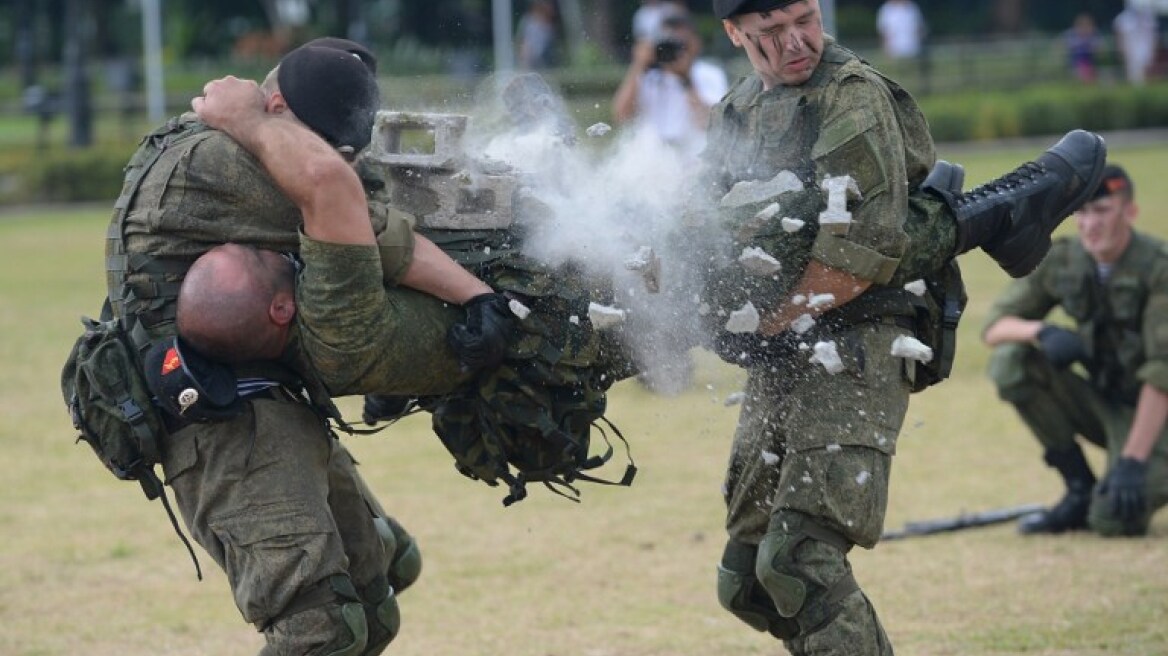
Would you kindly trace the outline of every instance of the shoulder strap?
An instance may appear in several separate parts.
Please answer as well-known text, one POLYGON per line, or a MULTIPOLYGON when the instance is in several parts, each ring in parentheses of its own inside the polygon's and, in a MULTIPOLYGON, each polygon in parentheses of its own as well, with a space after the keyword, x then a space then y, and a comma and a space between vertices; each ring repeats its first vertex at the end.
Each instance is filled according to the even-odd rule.
MULTIPOLYGON (((180 267, 176 262, 172 267, 144 256, 127 255, 125 245, 125 220, 145 177, 171 143, 182 137, 210 130, 207 125, 188 114, 172 117, 167 123, 143 137, 138 148, 126 166, 122 190, 114 205, 114 214, 107 230, 106 271, 118 284, 110 286, 108 300, 140 354, 150 344, 145 331, 125 309, 125 302, 133 300, 132 293, 126 287, 126 276, 132 270, 148 270, 155 265, 164 269, 180 267)), ((177 283, 160 282, 161 286, 170 285, 175 288, 159 289, 166 296, 177 294, 177 283)), ((158 270, 162 274, 175 272, 167 270, 158 270)), ((187 268, 182 264, 180 274, 187 268)))

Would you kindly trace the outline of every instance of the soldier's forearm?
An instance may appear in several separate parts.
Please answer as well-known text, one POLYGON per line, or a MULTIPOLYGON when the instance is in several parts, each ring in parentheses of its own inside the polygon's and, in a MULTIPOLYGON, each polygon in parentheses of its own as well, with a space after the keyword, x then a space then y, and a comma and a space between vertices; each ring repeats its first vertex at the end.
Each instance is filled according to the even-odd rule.
POLYGON ((996 346, 1007 343, 1033 343, 1037 338, 1037 334, 1043 325, 1043 321, 1023 319, 1013 316, 1006 316, 988 326, 983 335, 983 342, 989 346, 996 346))
POLYGON ((1145 383, 1141 389, 1136 408, 1135 416, 1122 452, 1122 456, 1136 459, 1141 462, 1146 462, 1150 456, 1168 419, 1168 393, 1145 383))
POLYGON ((840 307, 861 295, 873 283, 857 277, 845 271, 827 266, 815 260, 810 260, 802 277, 796 284, 790 297, 801 296, 808 299, 814 295, 831 294, 834 298, 833 303, 812 307, 806 304, 796 305, 789 301, 768 313, 762 319, 759 332, 768 336, 777 334, 788 328, 800 315, 809 314, 814 318, 834 308, 840 307))
POLYGON ((461 305, 476 295, 493 292, 491 287, 468 272, 432 242, 421 235, 415 235, 413 259, 401 280, 400 284, 429 294, 445 301, 461 305))

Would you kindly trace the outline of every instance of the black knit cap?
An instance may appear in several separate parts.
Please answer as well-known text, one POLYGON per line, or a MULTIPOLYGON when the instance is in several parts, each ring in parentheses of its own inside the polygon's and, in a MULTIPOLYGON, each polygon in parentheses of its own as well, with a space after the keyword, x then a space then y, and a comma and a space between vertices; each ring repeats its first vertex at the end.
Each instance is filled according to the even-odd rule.
POLYGON ((713 0, 713 7, 715 15, 721 19, 726 19, 736 15, 754 13, 783 8, 801 0, 713 0))
POLYGON ((324 37, 306 43, 286 55, 278 65, 277 80, 282 94, 295 116, 335 147, 350 147, 357 153, 370 143, 375 115, 380 106, 380 97, 376 79, 376 59, 370 51, 358 43, 334 37, 324 37))
POLYGON ((1099 184, 1091 198, 1091 201, 1113 195, 1121 195, 1129 199, 1134 196, 1134 186, 1126 171, 1118 165, 1109 164, 1104 168, 1101 180, 1099 184))

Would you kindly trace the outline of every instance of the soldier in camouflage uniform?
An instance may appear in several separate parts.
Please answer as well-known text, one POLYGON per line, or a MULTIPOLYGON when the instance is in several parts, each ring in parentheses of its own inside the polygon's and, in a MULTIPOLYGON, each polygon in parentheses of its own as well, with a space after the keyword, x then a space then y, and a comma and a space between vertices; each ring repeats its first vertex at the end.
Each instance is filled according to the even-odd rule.
MULTIPOLYGON (((420 574, 421 556, 412 538, 385 512, 357 472, 353 460, 328 429, 328 418, 337 416, 324 386, 291 350, 275 361, 237 363, 233 368, 240 381, 258 382, 261 391, 246 398, 241 414, 227 421, 178 425, 162 439, 164 472, 191 534, 226 572, 238 609, 266 638, 265 654, 379 654, 398 631, 397 595, 420 574)), ((141 350, 174 334, 175 301, 184 272, 197 257, 215 244, 238 242, 279 251, 296 251, 301 217, 295 205, 283 196, 255 159, 223 133, 210 130, 188 114, 149 135, 128 166, 126 184, 115 209, 107 243, 108 290, 112 308, 141 350)), ((368 144, 379 99, 372 56, 358 44, 324 38, 287 54, 265 83, 268 111, 295 115, 342 152, 352 156, 368 144)), ((385 280, 433 292, 456 304, 491 291, 430 243, 414 237, 409 219, 380 206, 370 208, 385 280)), ((446 321, 449 310, 432 304, 446 321)))
POLYGON ((1109 165, 1094 197, 1074 214, 1080 237, 1057 240, 1050 253, 1034 273, 1014 283, 993 306, 983 336, 994 351, 989 371, 1002 399, 1011 404, 1042 446, 1045 462, 1059 473, 1066 485, 1066 493, 1054 507, 1022 519, 1018 529, 1025 534, 1049 534, 1087 528, 1103 536, 1145 535, 1153 513, 1168 502, 1168 355, 1168 244, 1131 228, 1138 213, 1131 179, 1121 167, 1109 165), (1106 450, 1108 472, 1098 484, 1075 436, 1106 450), (1067 313, 1075 325, 1068 328, 1045 320, 1057 306, 1067 313))
MULTIPOLYGON (((846 555, 855 544, 871 549, 880 537, 887 503, 890 468, 916 373, 910 361, 892 355, 892 343, 917 331, 911 294, 897 285, 935 271, 958 254, 981 246, 1012 276, 1030 271, 1050 247, 1049 234, 1087 195, 1102 169, 1105 148, 1097 135, 1075 131, 1034 161, 983 187, 961 195, 959 177, 922 184, 935 160, 925 119, 908 93, 824 35, 817 0, 714 0, 714 8, 734 46, 744 49, 754 71, 736 84, 714 111, 706 156, 715 197, 742 181, 767 181, 785 170, 794 173, 803 187, 777 198, 783 213, 803 220, 803 227, 789 233, 758 221, 758 214, 727 218, 739 245, 762 243, 786 268, 781 285, 759 285, 759 326, 755 333, 719 336, 716 344, 722 357, 748 367, 747 387, 724 487, 729 538, 718 572, 718 596, 724 607, 755 629, 773 634, 794 654, 892 654, 892 648, 872 606, 854 578, 846 555), (850 174, 859 190, 849 223, 816 225, 821 179, 850 174), (803 314, 815 320, 815 326, 798 334, 793 324, 803 314), (816 363, 797 347, 799 342, 816 345, 816 363), (822 305, 806 302, 813 297, 831 299, 822 305)), ((721 282, 710 288, 715 295, 731 286, 721 282)))

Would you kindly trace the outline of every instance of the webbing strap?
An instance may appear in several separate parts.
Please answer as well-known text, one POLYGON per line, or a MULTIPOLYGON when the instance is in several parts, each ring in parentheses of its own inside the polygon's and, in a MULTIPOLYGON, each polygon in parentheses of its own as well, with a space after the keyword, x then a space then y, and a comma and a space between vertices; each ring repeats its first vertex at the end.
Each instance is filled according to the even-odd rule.
MULTIPOLYGON (((130 271, 139 269, 152 273, 184 273, 188 263, 167 263, 143 256, 127 256, 125 248, 125 222, 129 211, 145 177, 174 139, 183 134, 195 134, 209 129, 206 125, 196 121, 184 120, 180 117, 173 117, 164 125, 143 137, 137 150, 126 167, 126 175, 122 191, 114 205, 115 215, 107 230, 107 249, 106 270, 108 274, 120 276, 119 284, 109 291, 111 300, 119 305, 123 327, 131 332, 129 323, 137 323, 126 310, 124 302, 136 299, 132 290, 126 289, 126 276, 130 271)), ((177 293, 174 289, 163 282, 158 292, 177 293)), ((134 344, 141 352, 146 345, 135 340, 134 344)))

